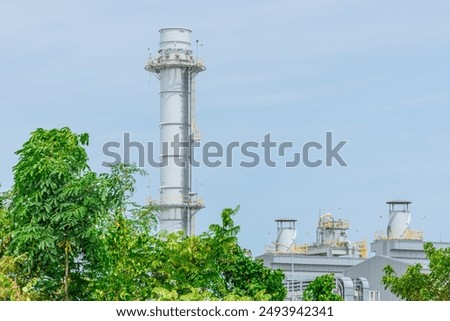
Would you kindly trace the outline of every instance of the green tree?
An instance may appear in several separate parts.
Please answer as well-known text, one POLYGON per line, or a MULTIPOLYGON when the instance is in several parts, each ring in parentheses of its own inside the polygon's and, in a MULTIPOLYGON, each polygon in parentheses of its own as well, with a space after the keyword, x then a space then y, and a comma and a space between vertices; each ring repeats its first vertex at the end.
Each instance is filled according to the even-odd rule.
POLYGON ((32 133, 30 138, 17 153, 20 159, 14 169, 14 184, 11 190, 0 195, 0 285, 5 291, 0 294, 0 298, 10 299, 71 300, 284 300, 286 293, 282 283, 284 276, 281 271, 275 271, 263 266, 262 262, 252 259, 248 252, 239 246, 237 236, 240 227, 234 225, 232 217, 239 209, 225 209, 222 213, 222 224, 211 225, 209 231, 196 236, 187 237, 181 233, 155 234, 155 213, 158 209, 153 206, 139 206, 131 201, 135 186, 134 174, 144 174, 134 166, 119 165, 112 168, 110 173, 98 174, 91 171, 87 164, 87 155, 84 147, 88 142, 87 134, 77 135, 66 128, 49 130, 39 129, 32 133))
POLYGON ((232 217, 238 210, 226 209, 222 211, 222 224, 211 225, 209 231, 196 236, 186 237, 181 233, 153 235, 149 230, 148 217, 142 210, 137 216, 117 216, 108 234, 108 247, 113 263, 111 269, 92 292, 97 300, 264 300, 283 300, 287 293, 282 283, 284 276, 281 271, 275 271, 263 266, 262 262, 252 259, 246 251, 239 246, 236 237, 240 227, 234 225, 232 217))
POLYGON ((263 262, 252 259, 248 252, 239 246, 237 236, 240 226, 235 226, 232 217, 239 209, 227 209, 222 210, 222 225, 216 224, 210 226, 209 231, 198 236, 182 239, 181 236, 173 235, 169 236, 166 251, 157 256, 158 260, 154 262, 158 267, 158 273, 155 277, 159 284, 158 288, 162 288, 176 294, 176 298, 202 293, 205 299, 232 300, 285 300, 286 290, 283 285, 284 274, 279 270, 273 270, 263 266, 263 262), (198 292, 192 292, 193 287, 198 292))
POLYGON ((429 260, 429 272, 423 273, 423 266, 419 263, 408 267, 407 271, 401 276, 397 276, 393 268, 389 265, 384 268, 384 274, 382 282, 387 290, 389 288, 392 293, 405 300, 412 301, 426 301, 430 300, 437 301, 450 301, 450 248, 436 249, 432 243, 428 242, 424 244, 425 255, 429 260))
POLYGON ((25 260, 22 264, 22 272, 25 280, 37 280, 35 287, 42 295, 42 299, 82 299, 87 275, 94 275, 96 270, 105 264, 106 250, 102 238, 111 212, 121 207, 123 198, 119 197, 128 189, 117 173, 98 175, 90 170, 87 163, 88 159, 84 146, 88 144, 88 134, 77 135, 67 128, 49 130, 39 129, 32 133, 30 138, 17 153, 19 161, 13 169, 14 184, 8 195, 6 214, 10 223, 9 230, 3 232, 8 240, 7 252, 14 257, 25 255, 25 260))
POLYGON ((335 282, 334 275, 330 274, 324 274, 326 275, 319 276, 308 285, 303 294, 303 301, 343 301, 342 297, 332 292, 335 287, 335 282))
POLYGON ((154 213, 158 210, 154 207, 150 206, 145 208, 137 208, 129 213, 122 211, 116 211, 106 230, 104 236, 104 240, 107 251, 108 264, 99 276, 93 278, 93 282, 89 283, 88 299, 93 300, 147 300, 151 298, 151 293, 153 286, 153 278, 151 266, 155 255, 156 239, 154 235, 154 228, 156 224, 154 213))
POLYGON ((32 297, 29 292, 30 286, 22 288, 17 279, 20 278, 20 273, 18 273, 17 262, 23 260, 23 257, 19 257, 15 258, 11 256, 6 255, 6 249, 9 242, 8 227, 11 225, 9 220, 7 219, 6 212, 3 205, 3 195, 0 195, 0 219, 0 301, 11 300, 24 300, 31 299, 32 297))

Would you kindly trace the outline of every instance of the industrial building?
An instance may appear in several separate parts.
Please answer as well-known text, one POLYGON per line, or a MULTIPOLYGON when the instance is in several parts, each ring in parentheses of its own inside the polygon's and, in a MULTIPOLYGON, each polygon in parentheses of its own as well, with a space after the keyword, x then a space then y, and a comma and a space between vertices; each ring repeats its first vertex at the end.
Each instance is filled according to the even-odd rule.
MULTIPOLYGON (((355 285, 354 281, 344 276, 344 271, 364 261, 367 254, 367 247, 364 241, 352 243, 348 238, 349 221, 340 219, 335 219, 331 213, 324 213, 319 218, 316 231, 316 243, 299 245, 295 243, 296 231, 296 219, 277 219, 277 239, 275 243, 266 247, 265 253, 257 258, 262 260, 267 267, 284 270, 285 276, 285 285, 288 291, 288 300, 301 300, 303 292, 309 283, 317 277, 324 274, 333 273, 337 279, 337 285, 342 296, 349 296, 353 298, 355 285)), ((368 288, 364 279, 355 278, 359 289, 358 296, 368 296, 368 288)))
MULTIPOLYGON (((367 248, 365 242, 349 242, 346 233, 350 225, 346 220, 336 219, 329 213, 320 216, 316 234, 316 243, 300 245, 295 244, 296 228, 296 219, 277 219, 277 239, 274 244, 266 247, 264 254, 258 257, 264 262, 265 266, 275 269, 282 269, 285 273, 285 285, 288 291, 287 300, 302 300, 303 291, 310 282, 319 276, 331 273, 335 275, 336 281, 336 290, 346 301, 379 300, 388 301, 400 300, 382 285, 383 268, 390 264, 398 275, 404 274, 409 266, 419 263, 423 266, 423 271, 427 273, 429 261, 425 258, 423 232, 410 230, 411 213, 409 209, 411 201, 396 200, 387 202, 389 206, 389 221, 385 233, 377 233, 374 240, 370 245, 372 256, 367 258, 367 248)), ((450 243, 444 242, 432 242, 436 248, 443 248, 450 247, 450 243)))
MULTIPOLYGON (((381 283, 383 272, 383 268, 388 265, 392 266, 398 275, 405 273, 408 267, 420 263, 423 268, 423 272, 428 272, 429 259, 427 260, 424 249, 423 233, 419 231, 414 231, 408 228, 411 220, 411 214, 409 210, 409 206, 412 202, 397 200, 388 202, 389 208, 389 222, 386 233, 376 235, 374 240, 371 244, 371 250, 374 254, 374 256, 357 265, 346 270, 343 274, 347 277, 352 278, 363 275, 368 280, 370 287, 370 295, 373 300, 391 301, 400 299, 387 290, 381 283)), ((433 242, 434 247, 438 249, 450 247, 450 243, 446 242, 433 242)))

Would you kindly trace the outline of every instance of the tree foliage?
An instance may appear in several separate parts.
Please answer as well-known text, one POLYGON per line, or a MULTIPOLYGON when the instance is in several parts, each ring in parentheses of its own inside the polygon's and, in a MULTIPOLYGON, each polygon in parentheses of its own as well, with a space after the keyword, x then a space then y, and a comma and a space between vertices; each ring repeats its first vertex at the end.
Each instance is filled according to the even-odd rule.
POLYGON ((326 275, 319 276, 308 285, 303 294, 303 301, 343 301, 342 297, 334 293, 333 291, 335 287, 335 280, 333 274, 324 274, 326 275))
MULTIPOLYGON (((209 231, 194 237, 184 238, 179 234, 169 235, 167 242, 166 251, 154 257, 159 259, 154 262, 158 267, 155 278, 159 283, 157 287, 168 290, 179 298, 194 296, 204 299, 213 300, 284 300, 287 292, 282 284, 284 276, 281 271, 277 271, 264 267, 261 261, 253 260, 249 254, 238 245, 237 235, 240 227, 234 225, 232 217, 239 209, 228 209, 222 210, 222 225, 215 224, 210 226, 209 231)), ((165 299, 163 295, 160 299, 165 299)))
POLYGON ((34 288, 35 279, 22 286, 23 282, 18 265, 24 258, 24 256, 16 257, 6 256, 2 256, 0 259, 0 301, 21 301, 38 299, 38 295, 34 288))
POLYGON ((113 270, 109 272, 101 286, 94 292, 96 300, 252 300, 284 300, 286 291, 282 284, 283 276, 282 271, 275 271, 263 266, 262 262, 253 260, 238 244, 236 235, 240 228, 234 225, 232 217, 238 210, 226 209, 222 211, 222 225, 211 225, 209 231, 196 236, 186 237, 181 233, 164 234, 155 236, 150 234, 144 217, 130 218, 118 216, 110 232, 108 244, 113 261, 113 270))
POLYGON ((384 275, 381 282, 394 294, 405 300, 412 301, 426 301, 430 300, 437 301, 450 301, 450 248, 437 249, 429 242, 424 244, 424 248, 426 256, 429 260, 429 272, 423 273, 423 266, 419 263, 408 267, 407 271, 401 276, 397 276, 393 268, 389 265, 384 268, 384 275))
POLYGON ((6 212, 4 206, 4 195, 0 195, 0 258, 5 254, 7 246, 9 242, 10 238, 8 231, 11 225, 11 223, 6 214, 6 212))
POLYGON ((133 211, 127 214, 123 211, 119 211, 115 212, 112 220, 110 221, 103 239, 107 250, 107 259, 108 263, 98 277, 88 285, 89 300, 143 300, 151 298, 152 280, 150 267, 154 253, 153 231, 155 224, 154 207, 148 207, 144 209, 133 211))
POLYGON ((239 209, 225 209, 222 213, 222 224, 211 225, 209 230, 197 236, 187 237, 181 233, 167 234, 155 232, 157 207, 151 206, 139 206, 131 201, 135 186, 134 174, 145 174, 134 166, 119 165, 111 168, 110 173, 98 174, 90 170, 85 149, 89 138, 87 134, 76 135, 68 128, 48 130, 39 129, 32 133, 30 138, 17 153, 19 161, 13 169, 14 184, 10 191, 0 194, 0 300, 255 300, 284 300, 286 291, 282 284, 284 273, 264 267, 262 262, 254 260, 238 243, 239 227, 234 225, 232 217, 239 209))
POLYGON ((117 173, 98 175, 90 170, 87 163, 88 159, 84 146, 88 144, 88 134, 76 135, 67 128, 49 130, 39 129, 32 133, 30 138, 16 154, 20 157, 17 165, 13 168, 14 184, 10 192, 4 195, 3 203, 6 207, 6 220, 10 221, 9 230, 2 231, 8 241, 7 252, 14 257, 24 256, 25 260, 21 262, 23 280, 37 280, 35 287, 44 299, 79 299, 89 276, 96 273, 98 269, 104 265, 106 247, 102 241, 109 215, 123 205, 120 195, 127 192, 127 186, 123 186, 121 176, 117 173))

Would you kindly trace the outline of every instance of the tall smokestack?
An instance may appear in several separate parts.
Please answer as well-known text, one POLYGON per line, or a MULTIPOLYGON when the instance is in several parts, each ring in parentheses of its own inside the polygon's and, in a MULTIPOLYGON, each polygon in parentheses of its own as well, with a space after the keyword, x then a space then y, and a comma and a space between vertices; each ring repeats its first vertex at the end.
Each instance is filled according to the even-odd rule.
POLYGON ((160 122, 161 158, 162 166, 160 170, 160 204, 161 210, 159 218, 160 224, 160 229, 169 232, 184 231, 186 235, 194 235, 194 216, 198 210, 204 207, 201 201, 196 198, 196 193, 192 192, 192 173, 191 162, 193 149, 191 144, 198 139, 195 126, 195 116, 192 109, 195 104, 195 96, 193 83, 196 75, 205 70, 204 63, 194 56, 191 47, 191 30, 183 28, 165 28, 160 30, 160 48, 155 58, 149 58, 145 69, 154 74, 160 81, 160 122))

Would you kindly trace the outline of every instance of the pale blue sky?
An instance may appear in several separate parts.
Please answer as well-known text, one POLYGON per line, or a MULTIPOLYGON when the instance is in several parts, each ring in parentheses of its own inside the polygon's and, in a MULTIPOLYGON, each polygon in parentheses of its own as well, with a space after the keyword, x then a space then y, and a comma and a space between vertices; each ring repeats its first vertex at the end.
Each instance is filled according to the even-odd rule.
MULTIPOLYGON (((450 210, 447 202, 450 192, 450 26, 448 1, 301 1, 229 1, 225 2, 171 1, 11 1, 0 2, 0 144, 0 181, 3 191, 12 185, 12 167, 17 159, 13 154, 37 127, 50 128, 68 126, 77 132, 88 132, 92 138, 89 152, 91 168, 101 172, 102 146, 107 141, 120 139, 125 131, 141 142, 159 141, 159 82, 144 69, 149 49, 154 54, 159 46, 159 28, 174 26, 189 27, 203 45, 199 52, 208 69, 197 77, 197 115, 203 141, 261 141, 268 132, 277 141, 293 141, 299 152, 304 143, 311 140, 324 141, 326 131, 332 131, 336 140, 348 140, 341 154, 350 166, 326 168, 269 168, 263 165, 253 169, 231 168, 200 168, 195 171, 196 184, 208 207, 197 214, 198 232, 218 221, 221 208, 242 205, 236 220, 241 226, 240 242, 256 255, 262 253, 264 245, 275 238, 274 218, 295 217, 299 224, 298 242, 314 239, 319 207, 351 221, 351 240, 363 239, 372 240, 375 230, 386 229, 387 200, 402 198, 412 201, 412 228, 423 229, 428 240, 450 240, 450 210)), ((148 167, 151 176, 138 181, 137 200, 143 201, 148 195, 158 198, 159 171, 148 167)))

